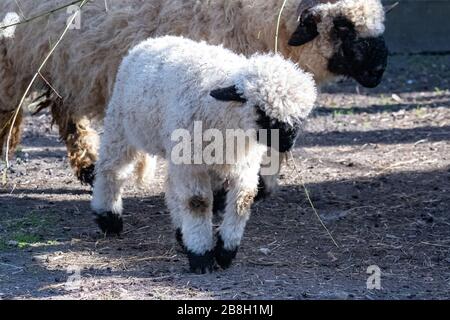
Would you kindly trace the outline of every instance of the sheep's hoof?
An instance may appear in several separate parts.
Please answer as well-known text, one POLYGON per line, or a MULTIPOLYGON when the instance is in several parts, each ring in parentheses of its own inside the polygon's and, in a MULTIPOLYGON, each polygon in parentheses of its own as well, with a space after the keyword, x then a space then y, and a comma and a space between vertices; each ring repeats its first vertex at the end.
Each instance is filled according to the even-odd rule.
POLYGON ((78 178, 83 185, 90 185, 92 188, 93 186, 93 185, 95 177, 95 166, 96 165, 92 164, 90 166, 80 169, 80 171, 78 175, 78 178))
POLYGON ((110 234, 115 234, 119 235, 122 232, 123 228, 123 220, 121 216, 113 213, 112 212, 108 212, 101 215, 97 215, 96 219, 95 220, 98 225, 102 231, 103 233, 110 234))
POLYGON ((264 181, 260 174, 258 184, 257 193, 254 199, 255 202, 258 202, 263 200, 269 197, 270 195, 270 191, 268 190, 264 181))
POLYGON ((226 203, 227 191, 224 189, 226 188, 223 188, 219 190, 214 192, 213 197, 213 214, 215 215, 225 210, 226 203))
POLYGON ((224 248, 224 243, 220 235, 218 237, 216 246, 214 251, 215 255, 215 258, 217 263, 221 268, 226 269, 230 267, 233 260, 236 256, 237 255, 238 247, 235 248, 237 249, 232 250, 228 250, 224 248))
POLYGON ((201 274, 212 273, 214 268, 214 251, 208 251, 205 253, 200 255, 188 250, 187 254, 189 261, 190 267, 190 271, 197 274, 201 274))
POLYGON ((187 249, 183 242, 182 236, 182 232, 180 228, 177 228, 175 233, 175 237, 177 242, 180 246, 183 252, 187 253, 187 249))

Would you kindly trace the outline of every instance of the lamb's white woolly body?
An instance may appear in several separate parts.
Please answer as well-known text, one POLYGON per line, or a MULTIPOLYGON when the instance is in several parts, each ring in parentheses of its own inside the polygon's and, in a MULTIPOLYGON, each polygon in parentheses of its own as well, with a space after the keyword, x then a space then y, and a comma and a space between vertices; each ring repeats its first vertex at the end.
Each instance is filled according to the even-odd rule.
MULTIPOLYGON (((149 37, 163 35, 181 35, 197 40, 205 40, 212 44, 221 44, 234 51, 248 55, 258 52, 266 52, 274 50, 278 14, 284 0, 267 0, 263 1, 247 0, 234 1, 226 0, 142 0, 108 1, 108 12, 104 0, 93 0, 84 7, 81 17, 81 29, 70 31, 43 71, 44 76, 64 99, 64 104, 55 104, 52 108, 53 116, 68 147, 68 157, 78 176, 96 160, 97 146, 95 133, 89 126, 89 119, 103 119, 106 104, 110 96, 119 63, 130 47, 149 37)), ((357 31, 364 36, 378 36, 384 31, 384 13, 380 0, 340 0, 335 3, 317 5, 314 10, 321 18, 318 28, 320 36, 308 43, 297 47, 288 46, 288 41, 298 24, 297 7, 305 0, 288 0, 282 14, 278 41, 280 53, 298 63, 303 69, 312 73, 319 84, 337 77, 327 69, 329 60, 335 51, 338 44, 331 35, 334 17, 344 16, 354 23, 357 31)), ((0 42, 0 128, 5 124, 28 82, 49 49, 49 45, 58 37, 67 21, 68 14, 63 11, 27 24, 19 25, 14 39, 0 42)), ((29 17, 67 3, 67 0, 50 0, 44 1, 20 0, 21 10, 29 17)), ((0 14, 18 10, 16 0, 1 0, 0 5, 0 14)), ((0 133, 0 145, 5 141, 0 133)), ((14 138, 18 142, 19 130, 14 138)))
POLYGON ((225 134, 226 129, 259 130, 257 107, 270 118, 290 125, 299 124, 308 117, 316 98, 316 90, 312 76, 303 72, 294 64, 276 55, 256 55, 249 58, 237 55, 226 49, 177 37, 164 37, 145 41, 131 50, 119 69, 113 94, 106 114, 104 133, 101 144, 92 203, 92 207, 98 215, 99 222, 108 232, 107 220, 117 221, 122 212, 121 189, 127 177, 132 171, 138 151, 167 158, 169 162, 166 198, 176 228, 181 230, 184 244, 188 251, 192 269, 203 272, 212 266, 214 260, 213 251, 219 264, 226 267, 233 257, 223 257, 235 253, 240 242, 257 188, 261 160, 268 147, 255 141, 236 155, 236 162, 225 164, 176 164, 171 161, 172 150, 178 142, 171 139, 173 131, 185 128, 194 137, 194 121, 201 121, 204 130, 215 128, 225 134), (213 200, 211 175, 228 179, 230 186, 223 223, 220 228, 218 246, 215 245, 212 226, 212 204, 213 200), (248 102, 220 101, 209 95, 213 89, 235 86, 248 102))

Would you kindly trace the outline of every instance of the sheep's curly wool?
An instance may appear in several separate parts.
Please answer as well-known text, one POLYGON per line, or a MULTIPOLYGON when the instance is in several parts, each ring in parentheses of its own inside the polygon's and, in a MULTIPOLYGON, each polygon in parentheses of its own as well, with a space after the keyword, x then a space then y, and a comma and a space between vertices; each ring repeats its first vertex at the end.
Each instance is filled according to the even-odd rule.
MULTIPOLYGON (((120 232, 122 208, 121 190, 136 162, 139 151, 168 159, 168 180, 166 198, 176 228, 182 231, 183 242, 189 253, 191 268, 202 272, 214 262, 209 254, 215 247, 212 224, 212 191, 211 176, 227 179, 230 185, 223 223, 219 229, 220 247, 216 252, 235 251, 239 245, 258 184, 258 174, 267 145, 257 141, 256 130, 269 128, 260 125, 261 114, 273 121, 298 129, 311 112, 317 96, 315 84, 311 75, 303 72, 292 62, 273 54, 257 54, 247 58, 222 47, 199 43, 181 37, 167 36, 148 40, 133 48, 120 66, 111 100, 107 110, 94 187, 92 205, 102 230, 108 232, 120 232), (190 151, 195 147, 198 136, 203 137, 207 129, 214 129, 223 137, 227 137, 230 129, 255 132, 248 146, 242 148, 225 139, 223 147, 234 155, 232 162, 194 163, 194 158, 186 163, 176 163, 172 156, 180 142, 172 135, 179 129, 186 130, 191 138, 188 142, 190 151), (216 89, 233 87, 239 95, 238 100, 218 99, 216 89), (202 131, 196 135, 195 121, 201 123, 202 131)), ((192 154, 186 148, 181 151, 195 158, 202 149, 192 154)), ((225 266, 232 262, 219 257, 219 264, 225 266)), ((289 148, 295 143, 292 139, 289 148)))
MULTIPOLYGON (((246 55, 274 50, 275 36, 278 16, 283 0, 268 0, 264 1, 246 0, 235 1, 223 0, 148 0, 131 0, 110 2, 107 11, 103 0, 92 0, 83 10, 81 17, 81 29, 70 31, 43 71, 43 75, 63 98, 63 102, 47 103, 52 106, 52 114, 68 147, 69 159, 78 176, 82 175, 81 170, 90 166, 97 158, 95 131, 89 128, 89 120, 103 118, 106 104, 110 96, 119 64, 130 47, 149 37, 164 35, 183 35, 195 40, 205 40, 212 44, 222 44, 227 48, 246 55)), ((327 4, 319 4, 314 9, 322 19, 318 25, 319 36, 309 43, 296 47, 288 46, 289 39, 298 24, 298 8, 303 0, 292 0, 287 2, 281 17, 278 41, 280 54, 299 63, 301 68, 312 73, 319 84, 337 77, 327 69, 329 60, 335 51, 336 43, 331 34, 333 17, 344 16, 353 21, 358 31, 365 36, 378 36, 383 32, 384 13, 380 0, 342 0, 327 4)), ((33 74, 49 49, 49 45, 57 39, 69 16, 65 11, 17 27, 14 37, 0 41, 0 127, 5 119, 1 114, 10 113, 33 74)), ((64 0, 51 0, 45 1, 21 0, 21 9, 28 17, 68 3, 64 0)), ((0 14, 18 10, 15 0, 1 0, 0 5, 0 14)))

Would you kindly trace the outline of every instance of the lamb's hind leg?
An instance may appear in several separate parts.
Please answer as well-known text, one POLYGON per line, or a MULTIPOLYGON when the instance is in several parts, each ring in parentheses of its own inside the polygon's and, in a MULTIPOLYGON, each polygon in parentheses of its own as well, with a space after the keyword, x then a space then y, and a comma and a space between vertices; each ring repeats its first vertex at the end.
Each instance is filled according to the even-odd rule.
POLYGON ((123 230, 122 213, 123 209, 121 195, 123 186, 133 171, 137 155, 136 150, 132 147, 128 146, 124 139, 124 135, 120 135, 120 133, 109 130, 105 135, 101 145, 100 156, 96 168, 96 175, 93 192, 93 198, 91 204, 93 210, 96 217, 96 222, 104 233, 118 234, 123 230))

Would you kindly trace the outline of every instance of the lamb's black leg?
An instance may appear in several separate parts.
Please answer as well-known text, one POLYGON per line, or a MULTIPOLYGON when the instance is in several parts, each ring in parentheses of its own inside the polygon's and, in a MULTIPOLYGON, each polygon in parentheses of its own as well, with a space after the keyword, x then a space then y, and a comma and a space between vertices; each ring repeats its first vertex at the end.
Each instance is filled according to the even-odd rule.
MULTIPOLYGON (((214 196, 213 201, 213 214, 215 215, 225 210, 227 193, 227 191, 224 187, 219 190, 215 191, 213 195, 214 196)), ((262 175, 259 175, 258 186, 258 191, 256 196, 255 197, 254 201, 257 202, 264 200, 270 196, 270 192, 268 190, 264 181, 261 176, 262 175)))
POLYGON ((108 235, 116 234, 119 235, 123 230, 123 220, 121 215, 115 214, 111 212, 104 212, 106 213, 99 214, 95 214, 96 216, 95 220, 98 225, 102 231, 104 233, 108 235))
POLYGON ((232 250, 228 250, 224 248, 224 243, 220 235, 219 234, 214 252, 216 261, 218 265, 224 269, 226 269, 230 267, 233 260, 236 256, 238 249, 238 247, 232 250))
POLYGON ((201 274, 209 273, 213 272, 214 266, 214 251, 208 251, 203 254, 196 254, 189 250, 187 250, 187 254, 189 262, 190 267, 190 271, 194 273, 201 274))
POLYGON ((180 228, 177 228, 175 233, 175 237, 177 242, 181 248, 183 252, 187 253, 187 250, 183 242, 182 235, 183 237, 182 232, 180 228))
POLYGON ((261 178, 263 177, 259 174, 258 185, 258 190, 254 200, 256 202, 266 199, 270 194, 264 181, 265 180, 261 178))
POLYGON ((226 202, 227 191, 226 190, 223 186, 221 189, 214 192, 213 197, 213 214, 215 215, 220 212, 225 210, 226 202))

